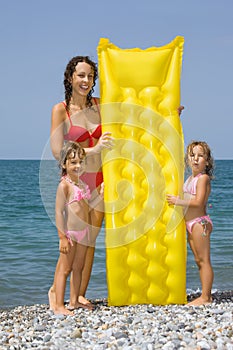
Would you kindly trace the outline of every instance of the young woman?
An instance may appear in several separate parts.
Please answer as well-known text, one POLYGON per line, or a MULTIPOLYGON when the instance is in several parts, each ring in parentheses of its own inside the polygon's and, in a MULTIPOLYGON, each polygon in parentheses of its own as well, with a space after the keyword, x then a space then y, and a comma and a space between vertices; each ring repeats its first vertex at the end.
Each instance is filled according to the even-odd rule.
MULTIPOLYGON (((93 89, 95 85, 97 77, 97 68, 95 63, 87 56, 76 56, 71 59, 67 65, 64 75, 65 100, 55 105, 52 110, 51 127, 50 140, 52 153, 56 159, 58 159, 65 140, 70 140, 78 142, 86 151, 85 172, 80 178, 89 186, 91 192, 91 196, 89 200, 89 205, 88 222, 90 234, 90 239, 85 261, 84 269, 82 275, 80 290, 79 302, 85 304, 89 303, 85 296, 90 277, 93 264, 96 238, 100 230, 104 215, 104 208, 103 197, 100 193, 103 180, 101 165, 101 150, 104 148, 112 148, 112 142, 111 134, 107 132, 102 135, 101 128, 101 118, 99 108, 99 99, 92 97, 93 89)), ((53 291, 52 287, 49 292, 49 299, 54 301, 53 291)), ((73 289, 72 276, 70 292, 72 300, 73 289)))

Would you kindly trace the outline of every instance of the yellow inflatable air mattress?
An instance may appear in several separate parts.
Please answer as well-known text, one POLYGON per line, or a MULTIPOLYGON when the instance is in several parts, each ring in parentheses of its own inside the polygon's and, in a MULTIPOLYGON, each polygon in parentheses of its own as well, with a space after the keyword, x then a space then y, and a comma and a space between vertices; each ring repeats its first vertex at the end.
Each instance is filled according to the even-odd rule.
POLYGON ((186 304, 186 240, 185 227, 181 208, 170 206, 166 203, 166 193, 181 195, 182 191, 184 166, 183 161, 183 133, 177 109, 180 104, 180 80, 184 39, 177 36, 173 41, 162 47, 153 47, 143 50, 138 48, 132 49, 120 49, 104 38, 100 39, 98 47, 98 58, 100 81, 101 111, 103 132, 110 131, 114 139, 114 148, 103 152, 103 167, 105 190, 106 263, 108 294, 108 304, 115 306, 137 304, 186 304))

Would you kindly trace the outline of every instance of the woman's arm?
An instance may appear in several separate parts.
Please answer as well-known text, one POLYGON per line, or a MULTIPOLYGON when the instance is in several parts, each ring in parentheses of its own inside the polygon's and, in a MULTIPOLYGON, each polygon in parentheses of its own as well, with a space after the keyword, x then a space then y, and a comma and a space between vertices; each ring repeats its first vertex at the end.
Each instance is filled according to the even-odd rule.
POLYGON ((50 144, 52 152, 54 158, 58 160, 59 159, 61 150, 63 146, 64 140, 64 108, 61 103, 59 103, 54 106, 52 110, 51 120, 50 139, 50 144))
POLYGON ((96 154, 101 153, 101 152, 104 148, 111 149, 112 149, 113 145, 113 139, 110 132, 106 132, 102 134, 102 135, 95 146, 94 147, 84 148, 86 153, 86 156, 91 156, 96 154))

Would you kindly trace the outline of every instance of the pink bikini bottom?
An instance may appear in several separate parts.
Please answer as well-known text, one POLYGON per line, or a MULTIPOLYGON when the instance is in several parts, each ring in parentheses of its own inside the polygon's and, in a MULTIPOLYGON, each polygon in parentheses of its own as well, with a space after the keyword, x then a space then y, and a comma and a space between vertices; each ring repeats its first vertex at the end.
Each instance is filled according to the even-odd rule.
POLYGON ((196 223, 200 223, 203 227, 203 236, 205 236, 207 235, 206 231, 206 227, 209 222, 211 226, 213 229, 213 224, 211 219, 210 219, 209 215, 205 215, 207 216, 198 217, 193 219, 186 222, 186 227, 188 232, 191 234, 192 232, 193 225, 196 223))
POLYGON ((70 230, 66 231, 66 236, 71 245, 72 246, 73 246, 73 242, 71 241, 74 241, 81 244, 88 245, 89 240, 90 242, 89 232, 89 228, 87 227, 82 230, 78 231, 70 230))

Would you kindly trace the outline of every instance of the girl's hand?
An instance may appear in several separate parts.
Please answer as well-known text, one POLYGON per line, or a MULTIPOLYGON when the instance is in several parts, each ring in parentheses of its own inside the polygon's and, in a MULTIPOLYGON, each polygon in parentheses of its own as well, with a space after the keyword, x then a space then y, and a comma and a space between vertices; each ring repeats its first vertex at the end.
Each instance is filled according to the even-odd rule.
POLYGON ((64 238, 60 238, 59 243, 59 249, 60 253, 67 254, 70 252, 70 245, 68 240, 67 237, 64 236, 64 238))
POLYGON ((169 205, 174 205, 178 204, 179 196, 175 196, 173 195, 167 194, 166 199, 167 197, 167 201, 169 205))
POLYGON ((104 133, 103 133, 98 142, 93 148, 95 153, 99 153, 105 148, 112 149, 113 145, 113 139, 110 132, 106 132, 104 133))

